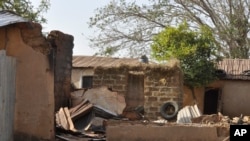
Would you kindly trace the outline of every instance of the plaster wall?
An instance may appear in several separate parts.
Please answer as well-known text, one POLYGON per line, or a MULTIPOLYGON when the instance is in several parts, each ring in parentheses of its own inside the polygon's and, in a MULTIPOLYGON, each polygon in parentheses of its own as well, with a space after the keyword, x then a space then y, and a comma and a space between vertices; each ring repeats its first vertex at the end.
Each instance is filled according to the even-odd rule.
POLYGON ((82 83, 82 76, 94 76, 94 70, 90 68, 89 69, 85 68, 87 69, 72 69, 71 80, 75 87, 80 89, 82 86, 81 87, 82 83))
POLYGON ((225 81, 224 84, 222 91, 222 110, 223 114, 231 116, 240 116, 241 114, 246 115, 250 115, 249 105, 250 99, 250 85, 249 81, 225 81))
MULTIPOLYGON (((231 117, 240 116, 241 114, 246 115, 250 115, 249 107, 250 95, 249 96, 250 88, 250 83, 249 81, 237 80, 219 80, 221 81, 216 81, 207 86, 208 87, 213 88, 217 88, 221 89, 221 97, 218 104, 221 113, 223 114, 231 117)), ((204 100, 205 89, 203 88, 196 88, 195 90, 195 94, 197 101, 198 108, 203 112, 204 106, 204 100)), ((183 106, 192 105, 193 105, 193 98, 190 90, 186 87, 184 87, 183 106)))
MULTIPOLYGON (((5 49, 7 55, 16 58, 16 86, 12 86, 16 88, 15 110, 14 131, 14 139, 18 141, 23 140, 27 141, 46 140, 53 140, 54 136, 54 95, 53 93, 54 89, 54 85, 53 72, 50 67, 48 57, 37 50, 26 44, 23 40, 24 36, 22 31, 32 34, 31 36, 40 37, 41 31, 41 26, 36 24, 29 25, 27 27, 23 25, 19 26, 15 24, 5 27, 0 27, 0 50, 5 49), (34 33, 29 33, 38 30, 38 34, 34 33)), ((42 45, 42 38, 38 38, 36 43, 42 45)))

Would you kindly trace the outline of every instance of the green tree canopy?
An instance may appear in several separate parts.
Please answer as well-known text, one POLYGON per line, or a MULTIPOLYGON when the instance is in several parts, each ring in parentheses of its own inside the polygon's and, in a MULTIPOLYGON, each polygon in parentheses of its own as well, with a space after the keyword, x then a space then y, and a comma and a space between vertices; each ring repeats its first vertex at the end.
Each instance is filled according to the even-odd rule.
POLYGON ((95 29, 98 34, 90 39, 93 47, 99 49, 101 54, 104 52, 113 53, 120 52, 127 53, 124 55, 137 56, 150 53, 150 45, 152 42, 152 37, 166 27, 182 23, 183 21, 187 21, 193 28, 198 29, 203 26, 207 26, 212 32, 216 42, 217 51, 222 56, 228 58, 249 58, 250 48, 250 38, 249 34, 250 24, 250 1, 248 0, 146 0, 133 2, 136 0, 113 0, 107 5, 96 10, 96 14, 90 19, 89 25, 95 29))
POLYGON ((180 60, 180 64, 184 74, 184 84, 192 90, 194 98, 195 98, 194 92, 194 88, 197 87, 204 86, 210 83, 216 79, 215 72, 215 68, 214 61, 216 58, 216 46, 215 41, 210 30, 206 27, 202 27, 200 31, 196 32, 193 31, 188 28, 187 24, 183 24, 176 28, 174 27, 167 27, 161 32, 153 38, 153 44, 151 45, 152 51, 152 56, 160 61, 165 60, 172 58, 176 58, 180 60))
POLYGON ((48 0, 41 0, 39 5, 36 7, 33 6, 31 1, 29 0, 0 0, 0 10, 9 10, 14 12, 18 14, 23 17, 35 22, 41 23, 45 23, 46 21, 42 14, 48 10, 50 5, 50 1, 48 0))

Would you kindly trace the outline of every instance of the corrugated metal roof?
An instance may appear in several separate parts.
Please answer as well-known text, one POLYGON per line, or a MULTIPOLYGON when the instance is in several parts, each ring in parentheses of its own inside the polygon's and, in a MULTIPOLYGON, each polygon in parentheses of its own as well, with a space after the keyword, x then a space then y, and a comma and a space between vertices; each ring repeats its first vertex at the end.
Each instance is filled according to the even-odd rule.
POLYGON ((116 58, 106 57, 88 56, 73 56, 73 67, 85 67, 85 68, 89 67, 93 67, 93 68, 101 66, 104 67, 118 67, 123 64, 123 65, 136 66, 141 64, 142 63, 138 60, 140 59, 128 58, 116 58))
POLYGON ((18 15, 13 12, 7 11, 0 11, 0 27, 15 23, 28 22, 29 22, 28 20, 18 15))
POLYGON ((250 59, 224 59, 217 64, 218 69, 224 70, 226 74, 226 78, 229 79, 243 79, 250 80, 250 59))

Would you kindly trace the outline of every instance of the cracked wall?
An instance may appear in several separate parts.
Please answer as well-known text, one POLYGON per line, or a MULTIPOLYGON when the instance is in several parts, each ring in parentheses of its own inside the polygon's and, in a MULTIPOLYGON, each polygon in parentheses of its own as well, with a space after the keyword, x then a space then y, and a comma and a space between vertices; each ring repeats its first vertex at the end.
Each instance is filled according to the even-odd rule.
POLYGON ((44 37, 41 32, 42 27, 38 24, 30 23, 20 23, 18 24, 14 24, 3 27, 0 27, 0 50, 6 50, 6 54, 15 58, 17 62, 16 67, 16 86, 16 90, 15 109, 14 132, 14 139, 17 140, 33 141, 40 140, 53 140, 54 136, 54 81, 53 71, 50 65, 48 54, 50 49, 49 41, 48 43, 44 37))

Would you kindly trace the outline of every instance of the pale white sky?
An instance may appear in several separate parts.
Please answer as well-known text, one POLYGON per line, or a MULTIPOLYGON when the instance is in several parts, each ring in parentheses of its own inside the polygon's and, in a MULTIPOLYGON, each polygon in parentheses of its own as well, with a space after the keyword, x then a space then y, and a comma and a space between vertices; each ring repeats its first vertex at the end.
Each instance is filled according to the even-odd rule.
MULTIPOLYGON (((74 44, 73 55, 92 55, 96 52, 91 48, 89 46, 89 42, 87 39, 88 36, 92 36, 94 32, 93 33, 93 29, 89 29, 87 22, 88 22, 90 17, 94 15, 94 10, 99 7, 101 7, 109 3, 112 0, 50 0, 51 2, 51 6, 48 12, 44 15, 47 20, 47 24, 43 24, 43 31, 45 32, 49 32, 52 30, 59 30, 64 33, 69 34, 74 36, 74 44)), ((31 0, 32 3, 36 4, 41 0, 31 0)))

